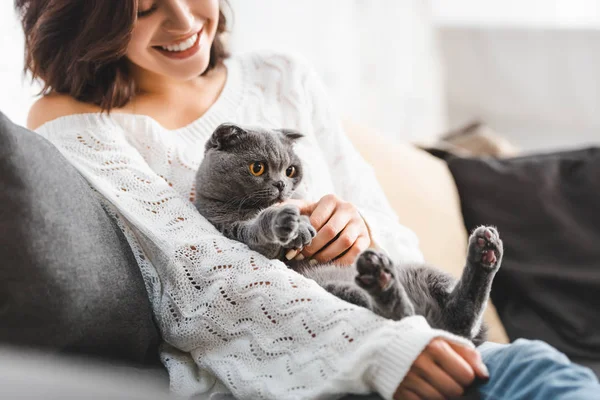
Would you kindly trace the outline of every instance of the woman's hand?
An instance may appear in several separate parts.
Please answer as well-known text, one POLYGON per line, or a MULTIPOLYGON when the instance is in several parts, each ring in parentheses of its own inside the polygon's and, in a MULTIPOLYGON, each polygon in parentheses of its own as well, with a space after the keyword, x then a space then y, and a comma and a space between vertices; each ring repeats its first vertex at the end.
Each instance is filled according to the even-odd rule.
POLYGON ((467 387, 473 383, 475 377, 485 380, 489 379, 489 374, 477 350, 440 339, 434 339, 430 343, 414 362, 409 371, 394 394, 394 400, 426 400, 449 399, 461 396, 467 387))
POLYGON ((289 200, 284 203, 294 204, 298 206, 302 214, 309 216, 312 226, 317 230, 317 234, 313 239, 310 245, 304 248, 301 252, 303 258, 311 258, 321 263, 332 261, 337 264, 346 266, 352 264, 360 253, 371 245, 371 239, 367 225, 355 206, 350 203, 343 201, 334 195, 330 194, 325 196, 315 203, 311 203, 301 200, 289 200))

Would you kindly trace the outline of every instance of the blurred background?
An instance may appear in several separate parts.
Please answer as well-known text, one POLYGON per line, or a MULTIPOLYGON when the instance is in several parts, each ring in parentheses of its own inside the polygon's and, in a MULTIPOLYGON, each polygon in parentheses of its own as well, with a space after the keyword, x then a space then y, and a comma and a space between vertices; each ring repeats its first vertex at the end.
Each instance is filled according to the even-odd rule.
MULTIPOLYGON (((232 52, 269 49, 301 54, 317 69, 342 117, 373 128, 386 135, 404 141, 424 141, 476 119, 481 121, 526 152, 573 147, 600 142, 600 0, 330 0, 229 0, 233 10, 230 43, 232 52)), ((0 109, 17 123, 24 124, 28 110, 39 88, 21 75, 23 38, 10 1, 0 3, 0 109)))

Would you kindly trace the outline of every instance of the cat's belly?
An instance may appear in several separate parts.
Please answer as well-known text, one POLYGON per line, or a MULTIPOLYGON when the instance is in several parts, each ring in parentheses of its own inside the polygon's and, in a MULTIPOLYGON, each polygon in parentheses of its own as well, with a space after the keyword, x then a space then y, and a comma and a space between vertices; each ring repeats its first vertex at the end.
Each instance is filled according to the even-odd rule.
POLYGON ((306 262, 300 262, 295 264, 292 268, 307 278, 311 279, 321 286, 324 286, 330 283, 343 282, 353 283, 357 273, 356 267, 354 265, 350 266, 337 266, 333 264, 319 264, 315 266, 311 266, 306 262))
POLYGON ((425 265, 403 266, 398 269, 399 281, 405 289, 415 309, 415 314, 424 316, 432 327, 437 328, 443 328, 443 306, 447 301, 448 296, 454 284, 454 280, 451 276, 425 265))

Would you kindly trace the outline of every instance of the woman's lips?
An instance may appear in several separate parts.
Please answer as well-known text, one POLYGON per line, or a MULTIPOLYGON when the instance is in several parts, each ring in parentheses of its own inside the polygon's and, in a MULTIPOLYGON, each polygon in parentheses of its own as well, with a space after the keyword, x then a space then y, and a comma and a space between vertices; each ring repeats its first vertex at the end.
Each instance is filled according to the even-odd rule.
MULTIPOLYGON (((203 29, 202 29, 196 34, 191 35, 188 39, 195 35, 197 35, 195 42, 188 48, 182 51, 174 50, 168 50, 164 48, 169 46, 154 46, 152 47, 165 56, 172 59, 184 59, 188 58, 192 56, 198 52, 201 46, 200 45, 203 29)), ((187 39, 178 43, 179 47, 183 42, 184 44, 187 39)))

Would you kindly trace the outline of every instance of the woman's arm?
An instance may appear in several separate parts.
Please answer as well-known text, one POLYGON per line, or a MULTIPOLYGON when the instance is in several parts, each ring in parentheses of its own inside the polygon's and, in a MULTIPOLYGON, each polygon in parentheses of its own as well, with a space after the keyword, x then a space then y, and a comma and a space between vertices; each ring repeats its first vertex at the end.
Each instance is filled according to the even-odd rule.
POLYGON ((377 180, 373 169, 361 156, 344 133, 341 122, 329 101, 327 94, 314 70, 299 61, 299 66, 306 98, 306 104, 312 123, 313 133, 327 160, 337 195, 343 200, 352 204, 358 209, 368 226, 372 242, 389 253, 394 260, 409 262, 420 262, 424 260, 418 245, 418 239, 412 231, 400 224, 384 193, 377 180))
MULTIPOLYGON (((102 196, 113 204, 132 227, 147 257, 151 260, 160 281, 149 283, 156 320, 165 341, 190 355, 201 369, 215 375, 239 398, 313 398, 346 393, 366 393, 373 390, 390 399, 416 357, 431 340, 437 336, 455 338, 447 333, 430 329, 422 317, 410 317, 396 322, 383 319, 365 309, 353 306, 331 295, 311 281, 286 268, 281 262, 268 260, 239 243, 224 238, 197 211, 187 199, 182 199, 165 181, 152 171, 140 154, 130 145, 117 125, 83 130, 74 129, 67 121, 56 121, 51 129, 39 129, 67 158, 102 196)), ((175 389, 186 387, 193 392, 208 389, 193 364, 171 361, 164 362, 172 369, 175 364, 180 371, 171 370, 172 382, 179 382, 175 389)))

